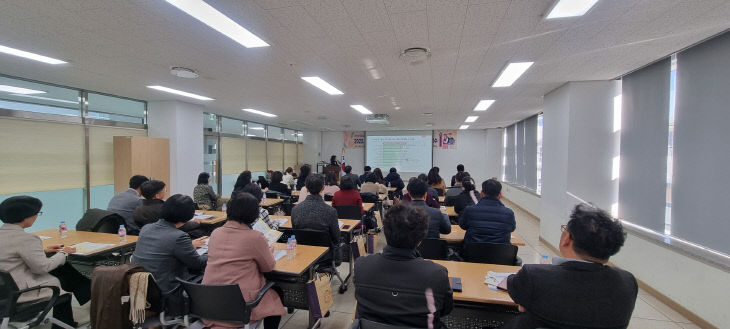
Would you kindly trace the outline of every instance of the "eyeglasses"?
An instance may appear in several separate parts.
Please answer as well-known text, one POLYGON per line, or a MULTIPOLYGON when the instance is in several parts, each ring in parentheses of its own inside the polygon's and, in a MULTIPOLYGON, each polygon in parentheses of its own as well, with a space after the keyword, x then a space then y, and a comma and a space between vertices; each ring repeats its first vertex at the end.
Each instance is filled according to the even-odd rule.
POLYGON ((567 225, 563 224, 565 225, 561 225, 561 232, 568 232, 569 234, 567 227, 567 225))

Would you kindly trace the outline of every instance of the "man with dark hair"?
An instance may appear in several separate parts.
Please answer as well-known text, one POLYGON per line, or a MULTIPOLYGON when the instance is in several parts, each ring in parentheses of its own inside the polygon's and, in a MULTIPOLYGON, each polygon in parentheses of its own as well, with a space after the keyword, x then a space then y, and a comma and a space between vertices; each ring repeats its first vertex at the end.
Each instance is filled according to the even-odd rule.
POLYGON ((473 243, 486 243, 509 244, 511 239, 511 233, 516 229, 516 224, 513 211, 502 204, 500 200, 502 187, 500 182, 490 178, 482 183, 481 198, 477 204, 465 208, 459 219, 459 226, 466 231, 464 240, 464 244, 473 243))
POLYGON ((352 167, 348 165, 344 169, 345 175, 342 176, 341 179, 345 177, 351 177, 353 181, 358 187, 361 186, 361 182, 358 175, 351 173, 352 171, 352 167))
POLYGON ((445 201, 450 198, 458 196, 462 191, 462 184, 464 177, 468 177, 471 175, 463 171, 456 174, 452 179, 452 186, 448 188, 444 194, 445 198, 445 201))
POLYGON ((465 170, 465 168, 463 164, 458 164, 457 167, 457 174, 453 176, 452 175, 451 181, 451 185, 452 187, 455 186, 456 182, 456 176, 460 173, 464 172, 465 170))
POLYGON ((367 182, 368 182, 368 178, 371 174, 372 176, 372 168, 369 166, 365 166, 364 168, 364 172, 363 174, 359 176, 359 180, 360 184, 361 185, 367 182))
POLYGON ((540 328, 544 327, 557 328, 626 328, 629 324, 638 292, 637 282, 632 274, 626 271, 607 265, 608 259, 619 251, 625 240, 626 235, 619 221, 610 217, 606 212, 591 205, 583 204, 576 206, 571 215, 568 224, 561 226, 562 232, 559 246, 562 257, 553 257, 553 265, 539 264, 530 264, 523 266, 519 272, 507 278, 507 288, 511 297, 519 306, 521 314, 507 324, 504 328, 540 328))
POLYGON ((134 223, 133 214, 134 210, 142 204, 141 196, 141 185, 149 180, 146 176, 140 175, 135 175, 130 178, 128 189, 114 196, 109 202, 107 210, 114 212, 124 218, 127 234, 136 235, 139 233, 139 228, 135 222, 134 223))
POLYGON ((425 200, 426 200, 428 185, 418 178, 412 178, 407 186, 408 194, 411 200, 410 202, 412 206, 424 208, 429 217, 429 224, 427 238, 432 239, 439 239, 441 234, 449 234, 451 231, 451 224, 447 214, 442 213, 439 209, 428 206, 425 200))
MULTIPOLYGON (((140 188, 142 196, 145 198, 142 203, 133 213, 133 219, 135 223, 140 229, 147 225, 158 221, 161 217, 162 208, 166 194, 166 184, 158 180, 152 180, 144 182, 140 188)), ((200 228, 200 221, 196 219, 185 222, 185 224, 179 228, 188 234, 193 238, 199 238, 206 234, 200 228)))
MULTIPOLYGON (((311 174, 307 177, 305 185, 309 193, 305 200, 299 202, 292 210, 292 225, 294 229, 309 229, 323 231, 328 231, 335 247, 340 245, 340 234, 337 211, 332 207, 324 202, 323 198, 320 194, 324 188, 324 176, 321 174, 311 174)), ((335 248, 335 259, 338 266, 341 261, 340 252, 339 248, 335 248)))
POLYGON ((356 260, 354 271, 355 296, 357 301, 357 312, 360 318, 395 326, 414 328, 431 328, 438 329, 443 327, 440 319, 450 313, 453 307, 453 298, 447 268, 421 258, 415 249, 426 236, 428 229, 428 215, 423 207, 414 207, 404 202, 389 209, 383 220, 384 229, 387 245, 382 252, 366 257, 361 257, 356 260))

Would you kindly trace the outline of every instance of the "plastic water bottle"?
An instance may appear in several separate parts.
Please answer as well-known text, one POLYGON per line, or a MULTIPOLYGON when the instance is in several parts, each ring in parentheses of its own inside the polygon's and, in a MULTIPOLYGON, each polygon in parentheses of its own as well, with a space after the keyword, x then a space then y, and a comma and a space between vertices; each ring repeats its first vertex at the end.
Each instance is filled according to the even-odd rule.
POLYGON ((289 237, 287 241, 286 248, 286 253, 287 259, 293 259, 294 257, 294 247, 292 241, 293 240, 292 237, 289 237))
POLYGON ((262 201, 265 201, 267 197, 266 198, 266 193, 264 192, 262 196, 262 201))
POLYGON ((226 203, 223 203, 221 207, 221 211, 225 213, 227 210, 227 208, 226 203))
POLYGON ((60 238, 66 238, 67 236, 67 226, 65 221, 61 221, 59 227, 59 234, 60 238))
POLYGON ((388 185, 389 189, 391 187, 391 183, 389 180, 388 185))
POLYGON ((118 230, 119 240, 120 238, 120 243, 125 243, 127 240, 126 235, 127 237, 127 234, 126 229, 124 225, 120 225, 118 230))
POLYGON ((542 254, 541 257, 540 264, 550 264, 549 257, 547 254, 542 254))
POLYGON ((296 251, 297 245, 297 241, 294 234, 293 236, 292 234, 291 238, 292 250, 292 258, 294 258, 295 257, 297 253, 296 251))

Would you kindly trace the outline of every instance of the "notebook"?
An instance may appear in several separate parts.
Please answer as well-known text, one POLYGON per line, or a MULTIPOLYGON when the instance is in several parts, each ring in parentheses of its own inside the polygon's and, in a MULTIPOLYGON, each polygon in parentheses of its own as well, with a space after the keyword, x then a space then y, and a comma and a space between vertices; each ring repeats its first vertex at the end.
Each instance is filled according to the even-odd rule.
POLYGON ((283 233, 279 231, 271 229, 266 223, 259 219, 254 224, 252 228, 253 229, 262 233, 270 246, 277 242, 283 233))

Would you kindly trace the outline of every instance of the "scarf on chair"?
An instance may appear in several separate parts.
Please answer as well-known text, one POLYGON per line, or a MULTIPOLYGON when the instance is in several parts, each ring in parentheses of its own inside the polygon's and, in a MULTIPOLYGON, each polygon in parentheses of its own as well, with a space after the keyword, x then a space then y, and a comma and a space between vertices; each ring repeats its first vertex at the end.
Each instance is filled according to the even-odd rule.
POLYGON ((148 272, 139 272, 131 275, 129 281, 130 303, 130 310, 129 319, 135 324, 145 322, 145 309, 151 306, 146 301, 147 293, 148 281, 151 274, 148 272))

